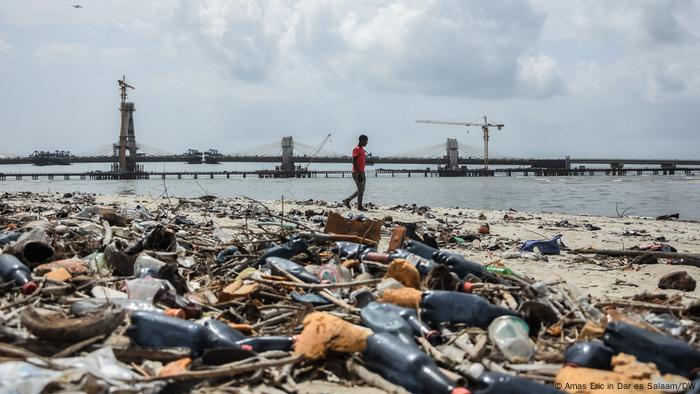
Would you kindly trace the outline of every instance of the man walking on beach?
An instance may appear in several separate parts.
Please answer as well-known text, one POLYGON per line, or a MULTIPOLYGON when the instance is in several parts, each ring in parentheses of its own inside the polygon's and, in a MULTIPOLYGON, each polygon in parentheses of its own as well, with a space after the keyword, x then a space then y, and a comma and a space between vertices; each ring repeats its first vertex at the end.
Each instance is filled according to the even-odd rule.
POLYGON ((364 135, 360 135, 358 145, 354 147, 352 154, 353 164, 352 175, 356 185, 357 190, 347 198, 342 201, 347 208, 351 208, 350 201, 356 197, 357 197, 357 202, 358 210, 363 211, 365 210, 363 206, 363 196, 365 188, 366 177, 365 176, 366 154, 364 148, 368 142, 368 136, 364 135))

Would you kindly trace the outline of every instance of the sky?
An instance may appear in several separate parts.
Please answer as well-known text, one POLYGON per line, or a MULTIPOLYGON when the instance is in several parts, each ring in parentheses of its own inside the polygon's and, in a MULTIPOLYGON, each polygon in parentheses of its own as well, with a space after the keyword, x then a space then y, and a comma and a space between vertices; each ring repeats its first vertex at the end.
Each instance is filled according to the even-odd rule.
POLYGON ((700 0, 623 0, 609 1, 511 0, 332 0, 151 0, 0 0, 0 154, 28 154, 35 150, 69 150, 74 153, 98 152, 118 141, 119 124, 117 79, 123 76, 137 88, 129 94, 135 105, 136 140, 144 146, 178 154, 189 148, 216 148, 225 153, 245 151, 292 134, 296 141, 315 146, 332 133, 325 149, 348 154, 361 132, 371 137, 367 150, 378 156, 417 150, 456 138, 465 144, 481 147, 481 130, 475 127, 415 124, 416 118, 476 122, 484 116, 506 125, 492 134, 490 149, 498 154, 516 157, 594 157, 699 158, 700 138, 700 0), (78 1, 84 8, 70 7, 78 1))

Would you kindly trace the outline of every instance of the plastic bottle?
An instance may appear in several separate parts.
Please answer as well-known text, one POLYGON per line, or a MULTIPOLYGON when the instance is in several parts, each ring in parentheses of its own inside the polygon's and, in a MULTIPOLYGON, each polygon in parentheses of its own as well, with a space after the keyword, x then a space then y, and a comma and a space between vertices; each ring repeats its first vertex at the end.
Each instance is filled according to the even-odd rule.
POLYGON ((28 267, 23 264, 20 260, 13 255, 9 254, 0 254, 0 276, 3 282, 13 281, 16 286, 20 286, 23 294, 29 294, 35 291, 37 287, 36 283, 32 281, 31 273, 28 267))
POLYGON ((535 344, 529 339, 529 327, 526 322, 519 318, 514 316, 502 316, 493 320, 488 328, 489 337, 501 351, 509 361, 528 361, 534 354, 536 349, 535 344))
POLYGON ((565 358, 566 364, 579 367, 607 370, 612 370, 611 359, 615 352, 604 344, 602 341, 596 340, 586 342, 579 342, 575 343, 568 348, 565 353, 565 358))
POLYGON ((397 313, 385 307, 386 304, 372 302, 362 309, 360 313, 363 325, 369 328, 376 333, 384 332, 394 335, 402 341, 409 344, 414 342, 413 334, 413 330, 403 318, 397 313))
POLYGON ((203 327, 203 343, 204 349, 229 348, 238 348, 237 342, 247 338, 243 334, 227 325, 227 324, 215 319, 209 319, 204 322, 203 327))
POLYGON ((690 377, 693 373, 697 373, 700 366, 700 351, 682 340, 663 334, 654 333, 620 321, 608 323, 603 338, 604 344, 615 351, 633 355, 641 362, 654 362, 662 374, 670 373, 690 377))
POLYGON ((21 235, 14 244, 10 245, 8 251, 22 261, 33 267, 34 266, 44 262, 50 258, 53 255, 54 251, 50 244, 49 238, 44 230, 40 228, 34 228, 29 231, 21 234, 21 235))
POLYGON ((0 246, 3 246, 12 242, 16 241, 20 237, 21 233, 13 231, 9 231, 11 232, 7 232, 0 235, 0 246))
POLYGON ((406 243, 405 250, 409 252, 417 255, 427 259, 431 259, 434 253, 438 252, 438 249, 434 248, 423 243, 412 239, 409 239, 406 243))
POLYGON ((320 282, 319 278, 313 274, 309 272, 302 266, 290 260, 278 257, 268 257, 266 260, 265 267, 271 269, 272 272, 280 273, 278 267, 286 272, 307 283, 312 283, 319 284, 320 282))
POLYGON ((173 286, 167 280, 152 278, 137 278, 125 282, 129 301, 143 301, 149 303, 161 303, 169 307, 183 309, 189 318, 198 317, 202 312, 201 306, 192 302, 177 294, 173 286))
POLYGON ((442 373, 433 360, 419 349, 415 344, 406 343, 395 336, 386 332, 384 333, 376 333, 368 337, 366 348, 363 353, 363 359, 368 367, 393 383, 401 386, 414 393, 449 394, 465 394, 470 392, 464 388, 458 386, 442 373))
POLYGON ((216 258, 216 262, 220 264, 222 264, 226 262, 231 256, 239 255, 240 253, 239 249, 235 246, 229 246, 229 247, 225 249, 218 254, 216 258))
POLYGON ((196 324, 192 322, 158 313, 141 311, 136 311, 131 316, 131 324, 125 333, 138 345, 148 347, 184 347, 190 349, 192 356, 197 357, 206 349, 225 348, 238 348, 237 342, 245 338, 245 336, 224 323, 217 320, 209 320, 202 325, 196 324))
POLYGON ((363 260, 369 255, 378 253, 376 248, 366 245, 352 242, 342 241, 336 241, 333 250, 334 252, 338 253, 340 258, 347 258, 356 259, 361 256, 363 260))
POLYGON ((473 275, 483 280, 488 280, 494 282, 498 281, 497 277, 493 274, 487 271, 481 264, 467 260, 462 256, 458 254, 442 251, 440 251, 432 256, 433 260, 439 263, 444 264, 450 267, 454 273, 458 275, 460 279, 464 279, 469 274, 473 275))
POLYGON ((493 372, 483 372, 476 380, 476 387, 472 389, 474 394, 562 394, 565 393, 550 386, 543 385, 533 381, 520 377, 493 372))
POLYGON ((436 331, 432 330, 419 319, 414 309, 400 307, 395 305, 383 303, 369 302, 361 311, 362 324, 376 332, 388 332, 395 335, 404 341, 414 343, 413 335, 422 336, 435 344, 441 342, 440 334, 436 331))
POLYGON ((167 264, 155 258, 145 254, 140 254, 136 259, 133 269, 135 276, 142 278, 147 276, 151 276, 155 278, 159 277, 160 270, 167 264))
POLYGON ((184 347, 190 349, 192 356, 196 357, 200 355, 204 348, 205 333, 202 326, 182 319, 172 317, 157 313, 141 311, 136 311, 131 316, 131 324, 125 332, 138 346, 153 347, 184 347))
POLYGON ((266 337, 251 337, 240 340, 236 342, 237 346, 245 350, 251 350, 259 353, 263 352, 276 350, 281 351, 291 351, 294 343, 294 337, 280 336, 268 336, 266 337))
POLYGON ((486 266, 485 269, 489 272, 506 276, 512 275, 514 273, 513 272, 510 268, 506 267, 486 266))
POLYGON ((254 264, 258 267, 266 262, 267 257, 276 257, 288 259, 300 253, 308 251, 308 246, 305 240, 299 237, 295 237, 284 243, 267 249, 260 259, 254 264))
POLYGON ((491 304, 488 300, 478 295, 447 291, 437 291, 432 291, 424 292, 421 301, 421 317, 429 326, 434 327, 442 323, 461 323, 486 329, 495 318, 502 316, 519 316, 515 311, 491 304))

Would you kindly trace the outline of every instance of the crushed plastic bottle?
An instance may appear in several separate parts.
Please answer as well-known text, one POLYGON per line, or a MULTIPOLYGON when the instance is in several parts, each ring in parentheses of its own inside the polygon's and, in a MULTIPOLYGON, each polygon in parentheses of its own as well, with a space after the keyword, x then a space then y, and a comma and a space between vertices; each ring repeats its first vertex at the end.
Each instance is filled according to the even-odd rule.
POLYGON ((491 323, 495 319, 501 316, 519 316, 515 311, 491 304, 488 300, 478 295, 447 291, 428 291, 423 294, 420 306, 422 319, 432 327, 436 326, 443 323, 464 323, 470 326, 474 326, 486 329, 491 323))
POLYGON ((391 334, 384 332, 368 336, 366 348, 363 353, 363 359, 368 367, 393 383, 401 386, 414 393, 449 394, 465 394, 470 392, 466 389, 458 386, 440 371, 434 360, 424 353, 414 344, 410 344, 403 341, 391 334))
POLYGON ((216 262, 219 264, 222 264, 226 262, 232 256, 239 255, 241 254, 239 250, 236 246, 229 246, 229 247, 225 249, 218 254, 216 258, 216 262))
POLYGON ((264 267, 271 270, 274 273, 281 273, 280 269, 307 283, 321 284, 319 278, 313 274, 309 272, 302 266, 290 260, 278 257, 268 257, 264 267))
POLYGON ((507 359, 514 362, 521 362, 529 360, 534 355, 536 348, 535 344, 529 339, 529 327, 526 322, 519 318, 512 316, 502 316, 493 320, 488 328, 489 337, 496 345, 507 359))
POLYGON ((308 245, 304 239, 299 237, 294 237, 285 243, 267 249, 260 259, 254 265, 259 266, 265 263, 267 258, 272 257, 276 257, 288 259, 300 253, 308 251, 308 245))
POLYGON ((0 254, 0 277, 4 283, 12 281, 16 286, 20 286, 23 294, 29 294, 35 291, 38 285, 32 280, 32 276, 29 268, 13 255, 9 254, 0 254))

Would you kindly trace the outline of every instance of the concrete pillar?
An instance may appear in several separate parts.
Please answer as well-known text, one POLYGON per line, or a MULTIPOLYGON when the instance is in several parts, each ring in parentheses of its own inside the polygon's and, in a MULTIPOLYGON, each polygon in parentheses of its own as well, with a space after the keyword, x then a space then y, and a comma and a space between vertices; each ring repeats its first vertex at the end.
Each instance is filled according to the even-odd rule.
POLYGON ((295 167, 294 158, 294 151, 293 136, 287 136, 282 138, 281 147, 282 145, 282 152, 281 171, 294 171, 295 167))
POLYGON ((570 156, 566 155, 568 156, 565 156, 565 169, 567 170, 571 170, 571 163, 570 156))
POLYGON ((459 159, 458 143, 457 139, 448 138, 446 145, 446 153, 447 161, 446 165, 448 169, 453 170, 458 168, 458 157, 459 159))

